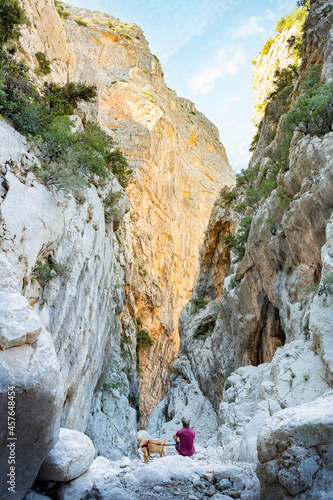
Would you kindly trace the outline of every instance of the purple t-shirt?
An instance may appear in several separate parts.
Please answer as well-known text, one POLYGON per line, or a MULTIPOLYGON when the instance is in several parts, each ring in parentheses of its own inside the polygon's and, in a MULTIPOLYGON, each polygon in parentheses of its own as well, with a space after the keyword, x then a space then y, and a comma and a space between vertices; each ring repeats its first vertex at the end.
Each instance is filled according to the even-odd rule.
POLYGON ((179 439, 179 446, 178 453, 183 456, 191 456, 195 453, 195 449, 193 445, 195 436, 195 431, 189 428, 183 428, 177 432, 176 435, 179 439))

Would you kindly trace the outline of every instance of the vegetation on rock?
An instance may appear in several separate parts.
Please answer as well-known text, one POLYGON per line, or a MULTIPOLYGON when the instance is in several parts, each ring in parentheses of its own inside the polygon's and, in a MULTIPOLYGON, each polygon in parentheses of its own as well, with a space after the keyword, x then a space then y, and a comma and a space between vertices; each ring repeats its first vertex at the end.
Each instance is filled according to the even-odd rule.
MULTIPOLYGON (((3 116, 21 133, 36 144, 43 154, 42 168, 35 167, 34 171, 46 185, 53 185, 67 192, 72 192, 80 202, 84 201, 84 191, 97 174, 99 184, 104 185, 111 172, 118 178, 121 185, 125 188, 130 172, 126 159, 116 147, 114 140, 95 123, 88 123, 82 133, 75 131, 69 117, 81 101, 90 101, 97 96, 97 86, 71 82, 61 86, 54 83, 45 83, 40 93, 30 79, 28 66, 15 60, 11 51, 4 48, 4 43, 19 36, 18 26, 26 21, 24 13, 15 0, 6 0, 0 7, 0 110, 3 116)), ((50 73, 50 63, 41 51, 35 54, 39 62, 41 75, 50 73)), ((107 198, 108 209, 112 200, 107 198)))
POLYGON ((35 55, 37 59, 39 64, 39 68, 36 69, 35 72, 38 76, 45 76, 51 73, 52 71, 50 67, 51 62, 46 58, 45 54, 41 52, 37 52, 35 55))
POLYGON ((19 26, 23 24, 27 21, 24 11, 20 6, 18 0, 2 0, 0 4, 0 51, 2 51, 4 45, 11 40, 17 40, 20 35, 19 26))
POLYGON ((148 331, 144 329, 141 329, 137 331, 137 345, 139 349, 142 348, 148 348, 152 346, 153 345, 153 341, 150 336, 148 331))
POLYGON ((37 261, 32 273, 33 278, 37 280, 40 284, 44 285, 53 278, 60 277, 69 281, 71 272, 69 268, 64 264, 58 262, 50 256, 43 264, 41 261, 37 261))
POLYGON ((54 0, 54 3, 57 11, 59 15, 62 19, 65 19, 71 15, 70 12, 65 10, 64 7, 64 3, 58 0, 54 0))
POLYGON ((208 302, 207 300, 192 298, 191 301, 190 301, 193 307, 193 311, 195 315, 196 314, 198 313, 200 309, 204 309, 207 306, 208 302))

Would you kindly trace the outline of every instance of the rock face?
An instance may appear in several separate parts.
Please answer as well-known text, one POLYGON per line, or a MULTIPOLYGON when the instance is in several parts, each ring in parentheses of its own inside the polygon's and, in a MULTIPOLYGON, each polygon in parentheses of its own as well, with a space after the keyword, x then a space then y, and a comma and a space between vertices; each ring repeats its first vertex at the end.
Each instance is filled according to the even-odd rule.
POLYGON ((32 460, 22 480, 30 488, 41 461, 56 439, 60 420, 62 426, 88 433, 95 444, 96 452, 115 458, 124 453, 135 454, 135 411, 130 405, 137 406, 136 336, 138 328, 149 331, 154 343, 150 349, 140 348, 142 408, 144 420, 167 388, 170 368, 178 349, 177 320, 179 311, 188 298, 198 268, 197 254, 214 199, 222 184, 233 182, 234 177, 216 129, 189 101, 179 98, 164 84, 161 66, 151 53, 139 27, 124 26, 105 15, 71 9, 72 14, 66 22, 66 30, 51 1, 22 0, 23 6, 32 25, 22 29, 18 55, 30 66, 32 79, 40 88, 46 80, 62 83, 74 80, 98 84, 98 98, 95 103, 81 107, 72 126, 79 130, 88 120, 95 119, 118 140, 122 150, 126 152, 134 171, 127 195, 113 176, 107 189, 123 194, 118 207, 120 218, 131 209, 123 224, 113 226, 105 223, 103 201, 105 190, 94 185, 89 188, 86 201, 79 205, 73 197, 41 184, 32 171, 42 160, 40 152, 2 120, 0 124, 0 227, 1 251, 17 274, 18 288, 2 290, 1 343, 4 357, 13 356, 25 365, 26 359, 34 366, 38 377, 46 383, 45 392, 40 393, 41 403, 49 396, 49 405, 44 412, 49 424, 41 434, 40 452, 34 448, 36 463, 32 460), (38 76, 36 52, 42 52, 50 62, 52 71, 46 78, 38 76), (54 271, 46 278, 40 274, 41 265, 52 269, 59 264, 63 271, 60 276, 54 271), (50 369, 46 374, 38 352, 48 352, 50 369), (90 27, 80 26, 74 20, 78 14, 87 18, 90 27), (126 440, 116 442, 120 429, 126 440))
POLYGON ((19 292, 19 283, 13 267, 5 256, 0 254, 0 296, 8 298, 11 307, 0 311, 0 326, 2 337, 0 356, 0 410, 2 417, 0 427, 0 464, 1 468, 0 497, 5 500, 11 498, 22 499, 34 481, 46 453, 51 449, 58 437, 60 414, 63 398, 63 389, 59 365, 51 338, 33 310, 19 292))
MULTIPOLYGON (((295 407, 315 400, 332 386, 332 351, 329 333, 332 329, 332 296, 328 284, 332 278, 332 230, 333 186, 332 181, 333 135, 331 131, 318 137, 295 132, 290 144, 288 170, 279 172, 278 182, 288 194, 289 206, 282 211, 275 189, 253 212, 250 206, 244 216, 252 216, 251 227, 242 258, 237 263, 236 254, 227 250, 225 237, 233 234, 239 218, 232 202, 228 204, 222 196, 216 203, 212 212, 200 256, 200 271, 191 300, 183 309, 179 322, 181 339, 179 355, 171 376, 171 389, 150 418, 147 429, 156 436, 163 435, 178 424, 182 415, 192 419, 194 429, 201 426, 196 413, 201 401, 202 408, 209 402, 216 413, 206 418, 208 432, 197 436, 199 440, 207 441, 214 426, 218 427, 217 443, 224 448, 224 459, 257 461, 256 441, 259 430, 267 419, 284 408, 295 407), (311 294, 307 294, 306 287, 314 282, 318 283, 311 294), (274 228, 268 223, 275 220, 274 228)), ((295 85, 296 94, 306 71, 315 60, 323 63, 322 79, 326 76, 332 64, 331 47, 331 23, 323 19, 323 2, 317 2, 310 10, 306 50, 301 64, 299 81, 295 85)), ((250 168, 264 169, 268 162, 262 144, 268 138, 265 120, 261 128, 259 141, 250 168)), ((278 126, 273 146, 278 147, 282 132, 278 126)))
MULTIPOLYGON (((0 123, 1 146, 0 153, 2 175, 1 192, 1 252, 17 274, 17 286, 12 284, 10 273, 4 274, 2 296, 9 297, 12 310, 15 304, 15 323, 10 313, 11 309, 7 308, 1 318, 3 347, 24 345, 5 350, 3 354, 7 358, 7 352, 16 352, 17 371, 21 373, 20 358, 24 367, 27 359, 32 358, 30 365, 45 382, 45 389, 37 396, 31 388, 28 375, 27 388, 31 404, 34 397, 45 409, 40 418, 48 422, 43 433, 36 431, 40 437, 42 452, 36 451, 36 465, 32 459, 30 463, 32 469, 30 487, 47 452, 53 445, 59 429, 59 418, 63 425, 85 431, 91 412, 91 406, 103 384, 108 378, 112 362, 121 365, 120 350, 120 323, 118 317, 122 310, 124 292, 121 286, 124 274, 116 258, 119 253, 119 243, 110 226, 106 227, 104 219, 104 208, 101 200, 102 194, 93 187, 89 189, 86 204, 79 206, 73 198, 66 198, 63 193, 49 190, 38 182, 30 167, 40 161, 29 150, 25 140, 4 122, 0 123), (68 269, 67 275, 43 281, 38 274, 38 263, 58 262, 68 269), (52 372, 52 367, 61 365, 61 376, 52 372), (45 363, 50 366, 44 376, 45 363), (43 403, 43 397, 50 400, 49 404, 43 403), (36 351, 35 346, 37 337, 37 344, 43 342, 36 351), (45 332, 45 326, 50 333, 52 338, 45 332)), ((111 422, 105 413, 105 426, 103 433, 106 440, 115 433, 115 426, 121 425, 128 438, 126 447, 133 455, 135 439, 130 433, 134 426, 133 416, 136 412, 127 405, 111 422)), ((122 190, 117 181, 113 179, 114 190, 122 190)), ((31 421, 28 411, 21 421, 31 421)), ((122 396, 127 401, 128 385, 122 396)), ((123 212, 129 208, 127 201, 122 208, 123 212)), ((2 378, 9 383, 11 375, 2 378)), ((22 472, 22 481, 27 479, 22 472)), ((41 423, 36 419, 37 428, 41 423)))
MULTIPOLYGON (((52 81, 63 84, 72 79, 72 74, 75 58, 73 49, 66 36, 61 19, 57 14, 54 7, 54 3, 47 0, 22 0, 22 5, 31 25, 24 26, 20 29, 21 37, 18 43, 18 49, 27 65, 32 69, 40 68, 37 59, 35 55, 38 51, 44 53, 46 58, 50 61, 52 71, 46 78, 47 81, 52 81)), ((32 72, 32 76, 38 82, 36 75, 32 72)))
POLYGON ((255 112, 254 121, 257 126, 263 118, 268 97, 274 87, 274 80, 276 80, 278 73, 287 68, 294 63, 293 53, 294 47, 294 43, 288 43, 288 40, 294 39, 299 35, 301 22, 297 22, 288 29, 279 34, 272 40, 271 45, 267 53, 261 51, 253 62, 254 66, 252 76, 254 91, 254 102, 255 112))
POLYGON ((127 190, 131 204, 131 210, 127 220, 125 240, 127 251, 125 318, 132 318, 126 329, 135 346, 136 316, 142 321, 140 328, 148 331, 155 344, 149 349, 141 349, 139 354, 141 371, 140 390, 140 406, 143 422, 165 392, 168 383, 169 371, 177 354, 179 342, 177 329, 179 312, 187 300, 198 270, 197 256, 212 205, 222 185, 234 182, 234 176, 215 126, 196 110, 194 104, 179 97, 164 84, 162 69, 156 57, 152 55, 140 28, 119 22, 110 16, 67 6, 73 16, 65 20, 66 31, 75 52, 74 80, 97 83, 99 94, 96 106, 92 109, 82 108, 82 117, 94 117, 115 137, 134 169, 133 180, 127 190), (78 16, 88 23, 88 27, 79 27, 74 19, 78 16))
POLYGON ((332 468, 333 447, 332 443, 333 431, 333 394, 328 397, 319 399, 313 402, 302 405, 296 408, 288 409, 267 420, 265 424, 260 431, 258 438, 258 447, 259 463, 257 467, 257 473, 261 483, 261 498, 269 498, 276 500, 283 498, 330 498, 333 493, 332 468))
POLYGON ((197 256, 212 205, 222 185, 234 183, 234 176, 215 126, 187 100, 180 98, 165 84, 161 67, 156 57, 150 53, 147 42, 138 26, 123 23, 106 14, 64 6, 70 14, 63 24, 54 9, 44 0, 37 5, 33 0, 23 0, 33 26, 30 30, 24 30, 19 49, 32 67, 38 64, 34 54, 41 50, 51 62, 52 72, 46 80, 61 82, 72 80, 98 84, 98 97, 95 103, 82 106, 79 113, 83 120, 97 120, 117 141, 129 160, 133 171, 132 181, 127 189, 131 204, 131 212, 125 219, 123 234, 118 233, 124 244, 123 263, 125 268, 126 296, 123 318, 124 333, 132 342, 132 347, 127 347, 127 370, 132 373, 131 398, 135 398, 137 388, 136 359, 137 317, 140 322, 139 329, 147 331, 153 340, 152 347, 139 349, 140 369, 140 406, 143 423, 164 394, 168 386, 169 374, 179 349, 178 324, 179 313, 189 297, 198 269, 197 256), (55 33, 46 37, 51 23, 55 33), (86 25, 76 23, 78 16, 86 25))

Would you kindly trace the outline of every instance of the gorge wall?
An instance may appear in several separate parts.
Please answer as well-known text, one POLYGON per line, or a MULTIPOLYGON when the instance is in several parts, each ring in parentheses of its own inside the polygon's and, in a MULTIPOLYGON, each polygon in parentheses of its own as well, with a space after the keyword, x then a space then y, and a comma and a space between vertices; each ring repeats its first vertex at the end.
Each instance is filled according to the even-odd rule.
MULTIPOLYGON (((18 430, 23 445, 17 460, 23 471, 17 486, 17 499, 31 486, 46 453, 58 439, 59 425, 85 432, 92 438, 97 453, 116 460, 124 454, 133 455, 136 449, 136 399, 138 391, 138 364, 139 360, 142 422, 167 390, 170 370, 178 351, 178 314, 189 296, 198 268, 197 256, 212 205, 222 185, 234 182, 234 176, 215 127, 186 99, 179 98, 165 85, 160 64, 150 53, 141 29, 134 25, 125 25, 110 16, 66 6, 70 14, 65 21, 61 20, 52 2, 24 0, 23 5, 30 23, 21 29, 17 57, 29 66, 31 79, 39 89, 46 82, 66 83, 74 80, 97 85, 98 96, 94 102, 81 105, 72 118, 74 129, 79 132, 94 119, 115 138, 127 157, 133 171, 126 193, 113 174, 104 187, 94 181, 81 201, 54 187, 46 187, 40 180, 36 171, 42 171, 44 158, 38 145, 30 143, 3 120, 0 125, 1 197, 1 263, 4 324, 10 326, 1 332, 1 405, 5 413, 8 382, 18 385, 21 404, 17 416, 21 422, 34 421, 34 425, 18 430), (120 195, 111 223, 104 218, 104 198, 107 192, 120 195), (139 329, 148 331, 154 345, 141 347, 137 356, 137 335, 139 329), (51 74, 43 76, 38 71, 37 52, 42 52, 50 63, 51 74), (41 273, 42 266, 52 271, 45 279, 41 273), (63 269, 58 275, 53 269, 63 269), (84 24, 76 23, 79 16, 84 24)), ((1 462, 5 472, 6 450, 2 447, 1 462)), ((1 441, 4 446, 6 431, 5 426, 1 430, 1 441)))
MULTIPOLYGON (((151 434, 166 438, 179 428, 182 415, 190 418, 199 442, 222 446, 224 459, 257 462, 257 440, 259 429, 263 426, 258 443, 260 465, 258 472, 262 485, 263 498, 313 498, 317 491, 330 491, 329 474, 325 476, 325 453, 316 455, 316 466, 323 483, 316 481, 316 472, 310 471, 306 485, 300 480, 302 463, 292 432, 273 448, 268 448, 274 425, 284 425, 284 409, 291 407, 298 433, 302 413, 317 405, 311 402, 323 395, 332 393, 332 350, 329 332, 332 328, 332 284, 333 279, 332 230, 333 187, 332 180, 333 137, 331 114, 330 125, 325 128, 323 118, 315 132, 302 128, 315 107, 297 122, 294 110, 299 110, 298 103, 306 107, 313 97, 332 90, 332 8, 326 8, 326 2, 311 2, 302 47, 301 60, 297 61, 297 72, 287 64, 292 61, 293 43, 287 42, 300 28, 290 25, 274 40, 266 54, 261 54, 256 60, 260 67, 254 69, 256 103, 266 102, 266 109, 261 111, 261 122, 249 168, 238 176, 235 188, 223 192, 213 208, 200 255, 200 272, 190 301, 183 309, 179 322, 181 338, 179 356, 174 366, 168 396, 155 408, 146 428, 151 434), (258 73, 266 75, 264 85, 259 83, 258 73), (295 128, 287 129, 290 123, 296 123, 295 128)), ((330 399, 318 404, 329 405, 330 399)), ((323 447, 328 451, 329 439, 323 447)))
POLYGON ((115 137, 133 169, 133 178, 127 190, 130 199, 131 209, 121 230, 124 241, 126 268, 126 295, 123 316, 124 334, 132 340, 132 348, 127 349, 132 358, 130 364, 135 364, 136 331, 138 327, 149 332, 154 344, 148 349, 139 349, 140 367, 140 408, 143 422, 165 393, 171 368, 178 352, 178 316, 188 298, 198 269, 197 256, 212 205, 221 186, 232 183, 234 179, 225 151, 219 140, 218 131, 190 101, 179 98, 164 82, 162 69, 156 57, 151 54, 141 29, 135 25, 124 24, 108 15, 65 6, 72 15, 66 19, 65 30, 75 53, 74 80, 98 84, 98 98, 96 104, 89 110, 83 108, 80 113, 84 120, 94 118, 115 137), (78 16, 87 23, 87 27, 79 27, 75 20, 78 16))

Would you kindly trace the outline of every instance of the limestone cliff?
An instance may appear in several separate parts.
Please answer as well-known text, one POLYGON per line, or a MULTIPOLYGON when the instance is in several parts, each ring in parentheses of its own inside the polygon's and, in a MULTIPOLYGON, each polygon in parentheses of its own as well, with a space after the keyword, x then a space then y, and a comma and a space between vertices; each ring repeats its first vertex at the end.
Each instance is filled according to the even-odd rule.
MULTIPOLYGON (((4 308, 1 314, 6 328, 1 331, 1 404, 6 405, 7 386, 11 378, 27 395, 25 407, 18 412, 19 420, 34 419, 34 427, 20 428, 20 439, 24 443, 18 462, 24 468, 18 487, 20 499, 32 482, 45 455, 57 439, 60 425, 85 432, 92 438, 97 453, 114 459, 135 453, 136 420, 133 406, 137 406, 137 368, 141 373, 141 390, 143 421, 166 391, 171 366, 178 351, 177 317, 188 297, 198 270, 197 254, 215 197, 223 184, 234 182, 234 176, 215 127, 189 101, 180 98, 164 84, 162 70, 138 27, 123 25, 109 16, 69 7, 69 16, 64 24, 50 1, 23 0, 23 5, 30 22, 21 32, 16 58, 29 66, 31 79, 40 90, 45 81, 62 84, 73 81, 97 84, 98 96, 95 101, 81 106, 75 116, 71 116, 73 130, 80 134, 91 120, 96 120, 115 138, 129 159, 133 172, 126 194, 113 174, 104 186, 92 177, 85 196, 76 198, 50 184, 45 186, 38 175, 44 168, 43 146, 32 144, 3 120, 0 127, 1 205, 1 244, 4 308), (105 193, 121 196, 109 220, 105 219, 105 193), (137 346, 138 330, 148 332, 154 344, 137 346), (38 53, 42 54, 52 71, 47 75, 40 71, 38 53), (42 410, 32 408, 34 399, 42 410)), ((6 448, 1 447, 1 460, 6 461, 6 448)))
POLYGON ((135 362, 137 319, 141 330, 147 330, 154 343, 150 349, 140 349, 140 407, 144 422, 163 395, 168 385, 169 373, 178 351, 178 315, 188 299, 198 268, 197 256, 212 205, 222 185, 233 183, 234 177, 224 149, 219 140, 217 130, 191 102, 177 97, 165 84, 161 67, 157 59, 149 51, 148 45, 139 27, 122 23, 107 15, 66 6, 71 15, 65 22, 66 31, 75 53, 74 80, 97 83, 99 94, 95 109, 82 110, 82 117, 94 116, 117 140, 133 168, 133 178, 127 190, 132 208, 123 227, 126 267, 126 294, 124 315, 125 334, 131 337, 133 344, 131 351, 132 362, 135 362), (79 16, 88 26, 79 26, 76 21, 79 16))
MULTIPOLYGON (((332 163, 333 152, 332 115, 327 128, 304 129, 303 125, 309 118, 311 111, 299 122, 295 117, 300 101, 304 107, 320 89, 332 89, 326 82, 332 79, 332 12, 325 2, 315 2, 311 7, 306 23, 306 36, 303 47, 301 64, 296 75, 289 68, 285 80, 274 85, 269 92, 274 92, 266 109, 259 132, 258 143, 248 170, 238 177, 236 189, 222 193, 212 212, 201 253, 200 272, 191 300, 182 311, 179 322, 181 335, 180 354, 172 373, 170 391, 154 412, 148 423, 148 431, 168 437, 180 423, 180 416, 190 416, 200 441, 214 443, 218 428, 217 441, 224 448, 224 459, 257 461, 257 434, 267 418, 278 412, 283 421, 282 409, 312 401, 332 388, 332 352, 328 333, 332 326, 332 255, 332 212, 333 204, 332 163), (312 94, 307 94, 306 85, 314 85, 312 94), (297 125, 288 130, 290 123, 297 125)), ((299 475, 297 451, 293 450, 289 463, 278 457, 274 463, 282 475, 299 475)), ((280 36, 275 42, 274 55, 282 60, 288 49, 285 44, 287 36, 280 36)), ((293 497, 292 488, 286 481, 286 489, 280 485, 277 489, 284 498, 293 497)), ((262 467, 271 484, 279 481, 269 468, 273 462, 262 467)), ((270 67, 269 54, 259 56, 261 67, 270 67)), ((318 470, 325 471, 325 458, 323 454, 318 459, 318 470)), ((306 488, 311 488, 315 478, 312 474, 306 488)), ((265 87, 261 98, 266 99, 268 91, 265 87)))

